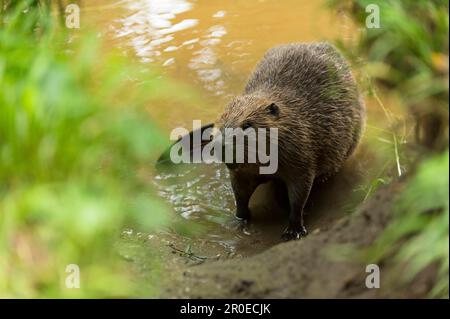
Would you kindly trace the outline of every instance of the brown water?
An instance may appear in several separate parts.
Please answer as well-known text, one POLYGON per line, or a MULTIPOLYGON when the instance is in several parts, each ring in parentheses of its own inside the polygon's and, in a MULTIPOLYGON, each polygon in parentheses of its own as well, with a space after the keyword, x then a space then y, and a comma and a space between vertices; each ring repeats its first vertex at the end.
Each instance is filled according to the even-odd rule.
POLYGON ((215 119, 231 96, 241 91, 250 72, 266 50, 274 46, 285 43, 330 40, 338 38, 347 40, 355 36, 355 32, 348 19, 328 11, 323 1, 281 0, 235 0, 231 1, 191 0, 129 0, 113 2, 101 0, 95 5, 86 7, 96 21, 96 25, 102 25, 103 33, 107 34, 110 45, 121 48, 131 55, 138 57, 144 66, 160 67, 165 75, 189 85, 200 93, 205 103, 187 109, 180 106, 173 107, 156 105, 150 111, 165 129, 170 130, 177 126, 191 127, 193 118, 211 122, 215 119))
MULTIPOLYGON (((230 98, 241 91, 252 69, 267 49, 283 43, 334 40, 338 39, 350 41, 358 35, 348 19, 326 8, 324 1, 280 0, 235 0, 231 1, 191 0, 127 0, 114 2, 98 0, 95 5, 86 5, 88 20, 99 26, 109 46, 119 48, 131 58, 138 58, 144 67, 160 68, 163 76, 181 82, 196 90, 201 97, 201 103, 189 107, 177 104, 152 104, 148 109, 155 120, 169 133, 171 129, 179 126, 191 128, 193 119, 201 119, 204 124, 214 121, 230 98)), ((235 207, 227 170, 222 166, 191 165, 175 173, 157 174, 153 183, 161 197, 167 201, 180 218, 203 226, 203 232, 183 236, 170 231, 162 234, 145 236, 158 247, 170 247, 163 251, 175 252, 194 261, 203 261, 199 254, 214 259, 238 255, 245 256, 259 252, 281 241, 280 236, 287 222, 286 214, 270 197, 269 186, 261 187, 252 199, 253 222, 249 230, 245 232, 238 228, 233 217, 235 207)), ((315 187, 307 211, 306 222, 310 232, 317 232, 350 211, 355 204, 355 197, 364 171, 370 161, 370 156, 361 155, 358 160, 350 161, 340 174, 326 183, 315 187)), ((127 234, 132 235, 131 229, 127 234)))

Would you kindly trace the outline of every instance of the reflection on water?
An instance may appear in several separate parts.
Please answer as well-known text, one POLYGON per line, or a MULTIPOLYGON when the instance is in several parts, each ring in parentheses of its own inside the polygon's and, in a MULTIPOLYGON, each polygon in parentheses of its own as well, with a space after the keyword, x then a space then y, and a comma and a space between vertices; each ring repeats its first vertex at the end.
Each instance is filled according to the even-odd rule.
MULTIPOLYGON (((140 0, 127 2, 126 8, 131 14, 119 21, 120 25, 115 36, 119 38, 125 38, 133 48, 137 56, 141 58, 142 62, 159 62, 164 67, 173 66, 177 62, 176 57, 169 57, 170 53, 181 49, 192 50, 192 56, 187 66, 196 72, 198 79, 204 84, 204 88, 218 95, 223 94, 225 82, 222 78, 222 70, 217 67, 218 59, 215 47, 221 42, 221 38, 228 33, 223 25, 213 25, 201 33, 196 29, 192 30, 191 39, 180 41, 176 39, 179 33, 198 25, 200 19, 194 18, 178 19, 179 15, 192 9, 192 3, 185 0, 140 0)), ((211 16, 217 19, 225 17, 225 11, 218 11, 211 16)))
POLYGON ((224 94, 223 87, 225 83, 221 80, 222 72, 220 68, 216 68, 218 58, 217 58, 214 47, 221 42, 221 37, 227 34, 226 30, 223 26, 217 25, 207 29, 208 34, 206 35, 204 40, 200 41, 201 48, 193 53, 194 55, 189 64, 188 64, 191 69, 196 70, 198 76, 205 84, 205 88, 218 94, 224 94))
POLYGON ((142 61, 147 62, 154 61, 153 57, 161 56, 160 48, 165 44, 171 42, 174 38, 174 33, 178 31, 193 27, 198 23, 198 19, 185 19, 176 23, 173 22, 177 15, 191 9, 192 4, 184 0, 164 0, 160 1, 144 0, 128 1, 126 7, 132 14, 120 21, 122 25, 117 32, 117 37, 127 37, 129 38, 137 56, 142 57, 142 61))
POLYGON ((185 219, 192 220, 201 225, 205 226, 208 232, 203 235, 203 240, 207 242, 218 244, 224 248, 225 252, 232 253, 236 252, 242 238, 246 236, 240 229, 236 227, 236 221, 234 217, 234 197, 229 179, 229 173, 225 166, 221 164, 214 164, 208 165, 198 164, 196 165, 192 164, 183 166, 175 171, 165 171, 155 176, 154 183, 158 191, 158 195, 165 199, 173 208, 173 210, 185 219))
POLYGON ((158 194, 169 201, 173 206, 174 210, 186 219, 193 219, 197 220, 204 219, 214 223, 223 223, 223 216, 232 216, 232 212, 230 208, 233 204, 234 200, 229 178, 229 171, 222 165, 217 164, 215 165, 187 165, 175 172, 169 173, 161 173, 155 177, 155 183, 158 189, 158 194))

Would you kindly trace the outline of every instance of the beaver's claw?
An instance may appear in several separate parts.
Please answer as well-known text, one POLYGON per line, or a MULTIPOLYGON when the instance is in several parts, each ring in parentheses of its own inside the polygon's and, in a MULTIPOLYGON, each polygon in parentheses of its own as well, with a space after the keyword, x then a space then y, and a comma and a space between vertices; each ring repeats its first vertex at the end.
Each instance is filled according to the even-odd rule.
POLYGON ((234 220, 231 223, 231 228, 235 230, 239 231, 247 235, 251 234, 250 233, 249 229, 250 223, 249 219, 247 217, 246 219, 235 216, 234 220))
POLYGON ((288 226, 281 236, 283 241, 298 240, 302 237, 304 237, 308 234, 306 229, 304 226, 294 227, 288 226))

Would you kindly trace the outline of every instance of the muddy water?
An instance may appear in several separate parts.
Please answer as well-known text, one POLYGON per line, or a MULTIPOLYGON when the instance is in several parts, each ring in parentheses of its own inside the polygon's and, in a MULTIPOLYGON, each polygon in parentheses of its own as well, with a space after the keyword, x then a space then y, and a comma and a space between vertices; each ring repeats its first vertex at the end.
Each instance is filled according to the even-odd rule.
MULTIPOLYGON (((96 26, 100 25, 109 45, 119 48, 141 61, 142 65, 161 69, 163 76, 182 82, 198 91, 203 102, 196 106, 154 104, 148 108, 153 117, 167 132, 178 126, 191 128, 193 120, 199 119, 206 123, 214 121, 232 95, 240 93, 252 69, 267 49, 279 44, 292 42, 349 40, 355 37, 357 32, 346 18, 328 10, 323 1, 279 0, 235 0, 231 1, 191 0, 128 0, 116 2, 98 0, 95 5, 87 5, 86 9, 96 26)), ((227 170, 222 166, 191 165, 175 172, 162 173, 155 176, 153 183, 159 195, 169 203, 178 218, 202 226, 200 231, 193 234, 181 235, 169 230, 165 233, 138 235, 146 238, 165 254, 180 256, 191 262, 252 255, 280 242, 280 235, 286 225, 286 212, 274 203, 269 185, 262 186, 252 198, 253 221, 250 228, 243 230, 237 226, 233 216, 235 206, 227 170)), ((332 221, 351 211, 363 169, 367 162, 360 160, 347 163, 348 168, 328 182, 315 186, 308 205, 306 220, 310 232, 319 232, 332 221)), ((134 238, 130 229, 125 235, 134 238)), ((168 260, 175 265, 179 260, 168 260)))
POLYGON ((124 0, 111 3, 111 0, 96 0, 97 5, 87 6, 97 22, 96 26, 101 25, 111 46, 118 47, 139 59, 144 66, 160 67, 164 75, 187 84, 200 93, 204 102, 200 105, 187 108, 180 106, 154 105, 150 111, 163 127, 170 130, 177 126, 192 127, 192 119, 200 119, 207 122, 213 121, 231 96, 241 91, 250 72, 267 49, 283 43, 340 39, 349 39, 355 37, 355 30, 347 19, 329 11, 325 6, 325 1, 285 0, 237 0, 229 1, 191 0, 124 0))

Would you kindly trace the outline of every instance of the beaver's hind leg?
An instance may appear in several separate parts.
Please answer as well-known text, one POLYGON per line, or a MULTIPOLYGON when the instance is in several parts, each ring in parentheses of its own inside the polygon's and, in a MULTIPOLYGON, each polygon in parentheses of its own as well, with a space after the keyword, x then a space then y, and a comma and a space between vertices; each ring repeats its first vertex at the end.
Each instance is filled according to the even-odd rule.
POLYGON ((314 178, 314 174, 305 174, 300 178, 294 181, 294 180, 287 181, 286 184, 288 191, 289 200, 290 206, 289 223, 287 228, 282 235, 282 240, 294 240, 299 239, 307 235, 307 231, 304 225, 303 216, 303 212, 305 204, 308 198, 313 184, 314 178))

